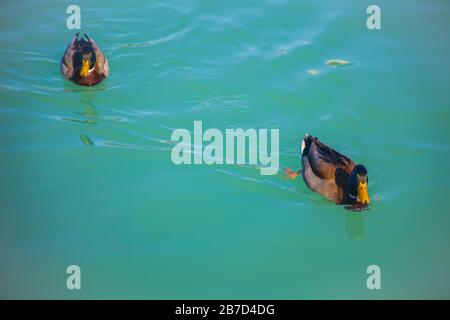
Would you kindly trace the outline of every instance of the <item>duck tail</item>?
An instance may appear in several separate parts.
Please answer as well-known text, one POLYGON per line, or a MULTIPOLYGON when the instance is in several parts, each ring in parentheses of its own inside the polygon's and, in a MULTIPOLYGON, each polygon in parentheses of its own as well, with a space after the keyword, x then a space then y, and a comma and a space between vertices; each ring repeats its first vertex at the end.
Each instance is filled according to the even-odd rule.
POLYGON ((301 152, 302 156, 306 155, 309 150, 309 147, 311 143, 311 137, 310 135, 306 133, 303 138, 301 144, 301 152))
MULTIPOLYGON (((310 134, 305 134, 304 137, 301 142, 301 152, 302 156, 306 155, 308 153, 312 140, 312 136, 308 135, 310 134)), ((285 170, 284 168, 284 172, 287 177, 291 179, 295 179, 302 171, 302 169, 300 169, 296 171, 291 170, 290 168, 286 168, 285 170)))

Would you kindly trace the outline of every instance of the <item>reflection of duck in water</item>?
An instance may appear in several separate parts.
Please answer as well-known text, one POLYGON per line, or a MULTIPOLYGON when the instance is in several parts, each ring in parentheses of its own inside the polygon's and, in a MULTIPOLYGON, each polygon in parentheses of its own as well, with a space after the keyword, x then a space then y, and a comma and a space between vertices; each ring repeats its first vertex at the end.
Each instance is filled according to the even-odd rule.
POLYGON ((95 99, 95 95, 93 92, 92 94, 82 93, 80 97, 80 101, 82 104, 84 108, 84 112, 78 114, 89 117, 93 117, 97 118, 98 116, 97 111, 94 105, 93 106, 93 102, 95 99))
POLYGON ((346 214, 346 232, 348 236, 351 240, 363 240, 365 237, 364 219, 364 215, 362 214, 355 214, 350 212, 346 214))
POLYGON ((95 95, 92 91, 88 93, 82 93, 80 97, 80 101, 82 104, 84 109, 83 112, 73 112, 74 114, 83 116, 84 119, 81 119, 64 117, 60 118, 65 121, 69 121, 69 122, 86 124, 93 125, 97 123, 98 121, 98 115, 95 107, 93 104, 94 98, 95 100, 95 95))
POLYGON ((302 142, 301 150, 302 154, 302 169, 296 172, 286 169, 286 173, 289 177, 294 178, 301 172, 304 180, 307 186, 314 191, 324 196, 328 199, 338 204, 351 204, 353 209, 361 210, 369 205, 370 201, 367 188, 368 180, 368 174, 366 168, 362 165, 356 165, 352 160, 319 141, 319 139, 306 134, 302 142))
POLYGON ((93 86, 101 82, 105 77, 109 76, 109 66, 108 61, 96 43, 84 33, 86 40, 82 37, 78 39, 79 34, 78 32, 69 44, 61 61, 61 74, 67 79, 75 83, 86 86, 93 86))
MULTIPOLYGON (((98 115, 95 107, 93 104, 94 98, 95 100, 95 93, 82 93, 80 97, 80 102, 83 104, 84 108, 84 112, 77 113, 85 117, 87 117, 87 119, 83 121, 83 123, 88 124, 96 124, 98 115)), ((86 146, 94 146, 95 144, 91 138, 87 135, 81 133, 80 138, 81 142, 86 146)))

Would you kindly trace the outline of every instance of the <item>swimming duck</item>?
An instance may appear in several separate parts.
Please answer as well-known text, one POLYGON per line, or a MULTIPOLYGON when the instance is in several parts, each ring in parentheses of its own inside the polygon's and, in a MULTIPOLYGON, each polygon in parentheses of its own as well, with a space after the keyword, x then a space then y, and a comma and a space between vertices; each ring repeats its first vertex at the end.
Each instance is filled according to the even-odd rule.
POLYGON ((108 61, 94 40, 85 34, 78 40, 79 33, 78 32, 69 44, 61 61, 61 72, 64 77, 69 80, 80 85, 89 86, 94 86, 101 82, 105 77, 109 76, 109 66, 108 61))
POLYGON ((368 173, 366 168, 360 164, 356 164, 350 159, 328 146, 324 144, 316 137, 306 134, 301 142, 302 165, 302 169, 295 172, 289 169, 284 170, 287 176, 293 179, 301 173, 306 184, 310 189, 324 196, 337 204, 349 204, 355 209, 360 209, 365 208, 369 205, 370 201, 368 193, 368 173))

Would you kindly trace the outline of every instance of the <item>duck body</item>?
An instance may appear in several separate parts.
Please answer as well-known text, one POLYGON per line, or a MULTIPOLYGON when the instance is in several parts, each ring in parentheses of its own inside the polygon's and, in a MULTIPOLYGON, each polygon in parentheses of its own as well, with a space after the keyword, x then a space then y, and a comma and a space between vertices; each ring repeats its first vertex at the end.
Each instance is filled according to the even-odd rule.
POLYGON ((64 55, 61 60, 60 70, 64 78, 80 85, 87 86, 94 86, 101 82, 105 77, 109 76, 109 64, 107 59, 93 39, 84 34, 84 38, 82 37, 78 40, 79 33, 77 33, 67 47, 64 55))
POLYGON ((301 147, 302 159, 301 157, 302 168, 299 172, 294 173, 288 169, 286 172, 290 177, 295 177, 300 171, 306 185, 312 190, 322 195, 337 204, 346 204, 367 206, 370 201, 367 190, 368 176, 366 168, 362 165, 357 164, 349 158, 321 142, 317 137, 306 134, 302 140, 301 147))

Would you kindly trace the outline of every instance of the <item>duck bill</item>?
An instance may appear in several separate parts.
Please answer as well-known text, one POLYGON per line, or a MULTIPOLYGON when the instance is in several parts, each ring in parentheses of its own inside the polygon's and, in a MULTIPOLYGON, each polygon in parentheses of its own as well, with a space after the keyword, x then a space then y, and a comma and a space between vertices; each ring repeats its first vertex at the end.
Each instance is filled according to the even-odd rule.
POLYGON ((83 59, 82 62, 82 66, 80 72, 80 76, 83 77, 87 76, 89 72, 89 60, 87 59, 83 59))
POLYGON ((359 181, 358 183, 357 192, 358 194, 357 198, 357 202, 362 204, 364 205, 368 205, 370 204, 370 200, 368 192, 367 183, 367 181, 361 182, 363 181, 359 181))

